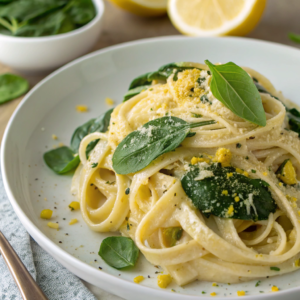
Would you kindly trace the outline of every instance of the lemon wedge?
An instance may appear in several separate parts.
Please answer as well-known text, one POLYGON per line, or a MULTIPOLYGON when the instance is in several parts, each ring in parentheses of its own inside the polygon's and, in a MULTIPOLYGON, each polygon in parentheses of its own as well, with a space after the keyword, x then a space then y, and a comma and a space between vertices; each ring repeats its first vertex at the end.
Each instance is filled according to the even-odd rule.
POLYGON ((233 35, 242 36, 247 34, 256 26, 262 15, 266 4, 266 0, 185 0, 168 0, 168 14, 173 24, 181 33, 192 36, 212 36, 233 35))
POLYGON ((113 3, 119 7, 131 13, 141 16, 149 17, 158 16, 165 14, 167 10, 167 4, 168 0, 109 0, 113 3))

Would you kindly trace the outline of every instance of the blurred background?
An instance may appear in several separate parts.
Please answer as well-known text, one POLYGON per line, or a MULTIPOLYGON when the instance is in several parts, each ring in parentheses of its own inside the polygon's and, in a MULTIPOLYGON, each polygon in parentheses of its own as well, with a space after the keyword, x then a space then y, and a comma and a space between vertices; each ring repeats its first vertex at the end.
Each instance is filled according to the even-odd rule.
MULTIPOLYGON (((155 18, 142 18, 126 12, 113 5, 109 1, 105 1, 106 7, 106 11, 104 18, 103 30, 102 35, 94 49, 94 50, 124 42, 145 38, 169 35, 176 35, 181 34, 171 23, 167 15, 155 18)), ((256 28, 246 36, 246 37, 281 43, 294 46, 299 46, 288 38, 288 32, 294 32, 300 34, 300 24, 299 20, 300 4, 300 0, 269 0, 262 17, 256 28)))
MULTIPOLYGON (((121 43, 131 41, 147 38, 171 35, 182 35, 172 24, 167 14, 156 17, 143 17, 135 15, 113 4, 112 1, 121 2, 125 2, 128 0, 113 0, 111 1, 105 0, 105 11, 102 24, 102 32, 95 45, 90 52, 121 43)), ((289 31, 300 34, 299 12, 300 10, 300 0, 268 0, 262 16, 255 28, 251 32, 246 35, 246 37, 286 44, 296 47, 300 47, 300 45, 290 40, 288 36, 289 31)), ((29 81, 31 85, 35 84, 51 72, 36 75, 26 74, 26 77, 29 81)), ((8 66, 4 65, 0 59, 0 74, 11 70, 8 66)), ((257 0, 261 2, 266 0, 257 0)))
MULTIPOLYGON (((106 0, 105 3, 105 12, 103 18, 102 32, 95 45, 90 52, 95 51, 110 46, 126 42, 147 38, 171 35, 182 35, 172 24, 167 14, 156 17, 143 17, 132 14, 106 0)), ((289 39, 288 34, 292 32, 300 34, 300 25, 299 20, 300 0, 268 0, 262 16, 258 24, 246 37, 275 42, 293 46, 300 47, 300 45, 289 39)), ((4 130, 10 116, 22 98, 18 98, 0 105, 0 141, 1 141, 4 130)), ((27 79, 32 87, 51 72, 45 72, 42 74, 20 74, 27 79)), ((0 61, 0 75, 7 72, 18 73, 0 61)))

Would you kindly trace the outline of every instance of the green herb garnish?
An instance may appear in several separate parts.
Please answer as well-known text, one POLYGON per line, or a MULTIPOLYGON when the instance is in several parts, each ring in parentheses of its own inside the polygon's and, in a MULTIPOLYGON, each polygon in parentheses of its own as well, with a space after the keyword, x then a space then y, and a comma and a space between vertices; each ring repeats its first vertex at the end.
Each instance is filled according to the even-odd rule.
POLYGON ((14 74, 11 74, 8 73, 0 75, 0 104, 4 103, 17 98, 27 92, 29 88, 29 84, 27 80, 21 77, 14 74))
POLYGON ((125 190, 125 194, 128 195, 129 195, 130 191, 130 188, 128 188, 125 190))
POLYGON ((199 85, 199 86, 207 79, 205 77, 201 78, 200 76, 197 80, 197 82, 199 85))
POLYGON ((213 95, 235 114, 240 117, 252 123, 262 126, 266 126, 266 118, 260 95, 251 78, 248 73, 238 66, 231 62, 221 65, 215 65, 207 60, 204 61, 208 66, 212 74, 212 78, 210 86, 213 95))
POLYGON ((190 132, 191 127, 192 128, 213 124, 216 122, 214 121, 207 121, 196 123, 188 123, 180 118, 169 116, 171 117, 164 117, 153 120, 145 124, 138 130, 131 132, 128 136, 123 139, 114 152, 112 160, 114 169, 117 174, 125 174, 134 173, 146 167, 154 160, 161 155, 176 149, 186 137, 190 137, 195 135, 195 132, 190 132))
POLYGON ((191 113, 192 117, 196 118, 200 118, 203 116, 201 114, 193 113, 191 113))
POLYGON ((109 182, 111 181, 106 181, 106 184, 111 185, 112 185, 116 182, 114 181, 113 181, 109 182))
POLYGON ((100 249, 98 254, 107 264, 116 269, 122 269, 127 267, 134 266, 138 258, 139 254, 139 250, 135 244, 132 239, 126 237, 116 236, 114 237, 109 237, 104 239, 101 244, 100 249))
POLYGON ((280 271, 280 268, 276 267, 270 267, 270 270, 275 271, 280 271))
POLYGON ((98 165, 98 163, 92 163, 91 166, 93 168, 97 167, 98 165))
POLYGON ((237 143, 236 146, 236 148, 241 148, 242 145, 239 143, 237 143))
POLYGON ((257 284, 256 282, 255 287, 261 286, 260 285, 261 281, 257 281, 257 284))
POLYGON ((200 97, 200 101, 205 104, 208 103, 211 105, 212 104, 209 100, 207 96, 208 95, 203 95, 200 97))

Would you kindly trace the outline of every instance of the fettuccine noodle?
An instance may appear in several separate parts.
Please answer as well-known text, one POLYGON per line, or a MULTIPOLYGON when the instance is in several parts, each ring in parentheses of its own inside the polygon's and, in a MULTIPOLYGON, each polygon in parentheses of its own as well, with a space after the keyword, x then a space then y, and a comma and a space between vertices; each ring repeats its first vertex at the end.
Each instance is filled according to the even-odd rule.
POLYGON ((198 69, 190 69, 178 73, 178 80, 174 82, 172 74, 165 83, 154 80, 150 88, 117 106, 112 113, 109 129, 106 133, 92 133, 82 140, 79 151, 81 162, 73 178, 72 191, 79 197, 83 219, 91 229, 98 232, 118 231, 134 240, 137 246, 151 264, 160 266, 173 277, 180 286, 196 280, 214 281, 226 283, 236 283, 264 277, 283 274, 297 270, 300 264, 300 218, 298 204, 300 193, 296 185, 283 184, 275 173, 282 163, 289 159, 294 167, 297 177, 300 178, 300 141, 297 133, 288 130, 285 105, 291 106, 290 102, 283 97, 264 76, 248 68, 243 68, 253 77, 271 94, 276 96, 279 100, 266 93, 260 93, 268 124, 263 128, 238 117, 213 96, 210 90, 211 75, 207 72, 207 66, 200 64, 194 64, 198 69), (232 154, 231 165, 235 168, 241 169, 249 177, 263 180, 269 184, 269 190, 278 207, 275 213, 270 213, 268 220, 253 221, 213 216, 206 218, 192 203, 182 188, 181 179, 193 157, 205 157, 213 162, 219 148, 225 148, 232 154), (116 148, 125 137, 149 121, 167 115, 180 118, 190 123, 215 119, 216 124, 192 129, 197 135, 185 139, 180 147, 159 157, 148 166, 140 171, 126 175, 117 175, 112 166, 112 157, 116 148), (168 245, 164 236, 165 228, 182 228, 183 233, 173 246, 168 245), (100 140, 87 160, 85 155, 87 144, 96 139, 100 140), (193 88, 198 77, 205 78, 200 88, 193 88), (205 103, 200 101, 200 95, 205 92, 209 101, 205 103), (192 87, 194 96, 189 96, 192 87), (92 167, 92 163, 98 163, 97 167, 92 167), (126 192, 130 187, 130 193, 126 192))

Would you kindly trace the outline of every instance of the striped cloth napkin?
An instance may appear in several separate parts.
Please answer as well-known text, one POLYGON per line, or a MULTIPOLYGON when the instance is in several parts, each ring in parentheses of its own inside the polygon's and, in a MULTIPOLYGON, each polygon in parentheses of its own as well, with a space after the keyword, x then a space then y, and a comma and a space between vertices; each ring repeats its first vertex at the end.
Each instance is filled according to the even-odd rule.
MULTIPOLYGON (((50 300, 97 300, 94 296, 81 281, 81 280, 71 273, 41 248, 30 236, 22 225, 14 211, 8 199, 4 189, 1 172, 0 173, 0 229, 12 246, 23 262, 27 269, 50 300)), ((0 300, 21 300, 22 298, 20 293, 1 255, 0 256, 0 300)))

